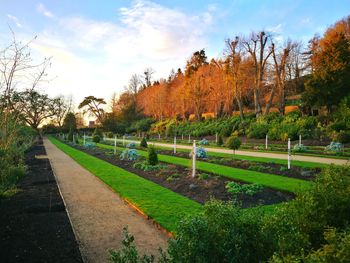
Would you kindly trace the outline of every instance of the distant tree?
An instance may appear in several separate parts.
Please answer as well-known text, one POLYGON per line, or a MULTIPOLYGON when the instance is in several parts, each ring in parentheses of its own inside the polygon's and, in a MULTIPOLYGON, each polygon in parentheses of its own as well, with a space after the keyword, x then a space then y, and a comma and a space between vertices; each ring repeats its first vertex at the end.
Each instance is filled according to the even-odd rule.
POLYGON ((144 81, 144 87, 148 88, 149 87, 151 86, 152 82, 152 75, 156 72, 150 67, 149 67, 144 70, 144 77, 143 75, 144 81))
POLYGON ((97 98, 93 96, 87 96, 89 97, 85 97, 83 101, 79 104, 78 108, 80 109, 84 109, 84 113, 88 113, 91 116, 93 116, 97 118, 98 122, 102 123, 104 115, 104 110, 101 106, 107 103, 105 101, 103 98, 97 98))
POLYGON ((66 114, 72 110, 72 97, 66 98, 62 95, 57 97, 56 97, 53 102, 54 104, 54 110, 55 114, 53 117, 53 118, 58 126, 61 127, 62 127, 66 114))
POLYGON ((76 117, 74 113, 72 112, 68 112, 70 113, 67 113, 64 119, 62 127, 62 131, 65 132, 69 132, 71 129, 74 132, 77 128, 76 117))
POLYGON ((33 128, 37 130, 39 126, 43 123, 43 121, 55 115, 55 100, 49 98, 47 94, 43 94, 36 91, 32 89, 28 89, 21 92, 14 92, 12 101, 15 109, 19 114, 24 121, 33 128))
POLYGON ((303 99, 306 104, 312 106, 326 106, 329 112, 333 111, 344 97, 350 94, 350 15, 329 28, 319 42, 313 45, 313 50, 310 51, 313 70, 312 76, 306 84, 306 88, 303 99))

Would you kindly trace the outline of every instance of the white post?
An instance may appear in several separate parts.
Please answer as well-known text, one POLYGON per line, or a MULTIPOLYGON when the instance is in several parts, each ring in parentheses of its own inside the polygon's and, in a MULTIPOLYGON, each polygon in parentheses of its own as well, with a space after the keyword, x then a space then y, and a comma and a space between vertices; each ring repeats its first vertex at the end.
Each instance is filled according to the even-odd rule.
POLYGON ((291 142, 289 137, 288 139, 288 169, 292 168, 291 167, 291 142))
POLYGON ((176 154, 176 136, 174 136, 174 154, 176 154))
POLYGON ((268 136, 266 133, 265 147, 266 151, 268 148, 268 136))
POLYGON ((299 145, 301 145, 302 144, 301 135, 299 135, 299 145))
POLYGON ((125 146, 125 135, 123 135, 123 146, 125 146))
POLYGON ((188 143, 192 142, 191 141, 190 138, 190 134, 189 136, 188 143))
POLYGON ((194 139, 193 143, 193 147, 192 160, 192 177, 194 178, 196 174, 196 142, 194 139))
POLYGON ((218 133, 216 133, 216 145, 218 142, 218 133))
POLYGON ((116 153, 116 148, 117 142, 117 138, 115 135, 114 140, 114 156, 116 153))
POLYGON ((86 140, 86 136, 84 132, 83 139, 83 144, 85 147, 86 140))

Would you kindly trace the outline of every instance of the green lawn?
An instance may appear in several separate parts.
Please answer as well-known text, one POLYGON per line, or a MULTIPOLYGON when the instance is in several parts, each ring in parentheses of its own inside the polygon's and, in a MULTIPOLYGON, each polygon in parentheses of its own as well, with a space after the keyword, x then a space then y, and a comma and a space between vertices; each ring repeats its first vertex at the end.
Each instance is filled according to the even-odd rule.
POLYGON ((116 166, 75 149, 65 144, 54 138, 50 137, 49 140, 78 163, 99 178, 108 185, 122 197, 125 198, 142 210, 146 214, 152 218, 167 230, 174 232, 177 222, 185 216, 200 212, 203 208, 200 204, 150 181, 136 175, 116 166))
MULTIPOLYGON (((238 180, 249 183, 256 183, 261 184, 265 186, 280 190, 286 191, 293 192, 301 191, 309 188, 312 183, 308 181, 292 178, 269 174, 253 171, 235 168, 201 161, 196 161, 197 169, 206 172, 208 172, 223 176, 231 179, 238 180)), ((161 162, 164 162, 183 166, 187 167, 191 167, 191 160, 183 158, 173 156, 165 155, 158 154, 158 157, 161 162)), ((113 149, 114 146, 99 143, 97 146, 107 149, 113 149)), ((138 153, 142 156, 147 156, 147 151, 138 150, 138 153)), ((125 148, 118 147, 119 150, 123 150, 125 148)))

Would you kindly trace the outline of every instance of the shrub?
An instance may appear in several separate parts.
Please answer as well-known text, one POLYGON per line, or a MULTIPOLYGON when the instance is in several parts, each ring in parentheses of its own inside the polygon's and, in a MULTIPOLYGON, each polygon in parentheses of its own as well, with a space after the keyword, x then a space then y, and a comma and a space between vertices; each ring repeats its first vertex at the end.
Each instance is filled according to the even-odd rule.
POLYGON ((101 139, 99 135, 93 135, 92 140, 94 143, 99 143, 101 139))
POLYGON ((217 145, 220 146, 224 145, 223 144, 223 138, 220 134, 218 137, 217 145))
POLYGON ((198 142, 198 144, 203 145, 208 145, 209 143, 210 142, 206 139, 202 139, 202 140, 198 142))
POLYGON ((265 138, 267 133, 268 133, 269 129, 269 125, 265 123, 252 123, 248 131, 248 137, 251 138, 261 139, 265 138))
POLYGON ((74 134, 73 129, 70 129, 68 135, 68 141, 73 142, 73 136, 74 134))
POLYGON ((78 144, 79 144, 79 140, 78 135, 77 133, 75 137, 74 135, 74 138, 75 142, 73 143, 78 144))
POLYGON ((99 128, 95 128, 94 133, 93 131, 93 136, 97 135, 97 137, 98 135, 101 141, 103 138, 103 133, 102 132, 99 128))
POLYGON ((248 167, 249 170, 261 172, 266 171, 264 170, 269 169, 261 165, 252 165, 248 167))
POLYGON ((344 143, 349 143, 350 141, 350 132, 348 131, 340 131, 336 136, 336 140, 341 143, 346 144, 344 143))
POLYGON ((301 144, 296 144, 293 146, 293 150, 291 151, 296 152, 305 152, 307 151, 307 147, 305 145, 301 144))
POLYGON ((325 151, 329 151, 338 153, 341 152, 342 148, 342 144, 338 142, 331 142, 330 145, 329 145, 325 147, 325 151))
POLYGON ((130 148, 131 149, 136 148, 136 143, 132 142, 130 144, 129 142, 126 146, 126 148, 130 148))
POLYGON ((114 135, 113 132, 107 132, 106 135, 107 138, 113 138, 114 135))
POLYGON ((150 147, 148 150, 148 156, 147 160, 149 165, 157 165, 159 163, 158 158, 158 156, 156 150, 155 151, 154 147, 150 147))
POLYGON ((134 149, 125 149, 120 155, 120 159, 122 160, 126 160, 133 161, 138 159, 139 157, 139 156, 136 150, 134 149))
POLYGON ((145 137, 143 137, 140 143, 140 147, 147 148, 148 146, 147 142, 145 137))
POLYGON ((153 171, 160 170, 166 168, 166 166, 158 164, 159 165, 151 165, 147 163, 149 162, 138 162, 133 165, 134 168, 140 169, 144 171, 153 171))
MULTIPOLYGON (((207 158, 207 152, 204 148, 200 147, 196 147, 196 157, 201 158, 207 158)), ((192 153, 190 153, 190 157, 192 157, 192 153)))
POLYGON ((96 144, 91 142, 86 142, 85 145, 85 147, 91 149, 96 147, 96 144))
POLYGON ((235 150, 239 149, 239 148, 241 145, 241 140, 236 136, 230 136, 226 142, 226 146, 230 149, 232 149, 234 152, 235 154, 235 150))

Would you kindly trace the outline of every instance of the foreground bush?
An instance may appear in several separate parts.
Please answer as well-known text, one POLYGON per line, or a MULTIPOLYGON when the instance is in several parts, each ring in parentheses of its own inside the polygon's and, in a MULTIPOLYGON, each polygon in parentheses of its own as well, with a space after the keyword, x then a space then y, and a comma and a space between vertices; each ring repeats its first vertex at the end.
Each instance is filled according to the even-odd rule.
MULTIPOLYGON (((269 213, 264 214, 261 209, 243 209, 231 203, 224 203, 216 201, 212 201, 206 204, 204 213, 187 218, 180 222, 175 237, 169 241, 166 258, 163 253, 159 262, 253 262, 327 262, 348 262, 350 250, 350 166, 329 166, 317 178, 313 187, 309 190, 298 194, 295 200, 281 205, 273 214, 269 213)), ((141 261, 142 257, 138 257, 137 261, 113 261, 117 262, 154 262, 153 257, 151 261, 141 261)))
POLYGON ((158 158, 157 152, 156 151, 154 147, 150 147, 148 150, 148 156, 147 160, 149 165, 157 165, 159 163, 158 158))

